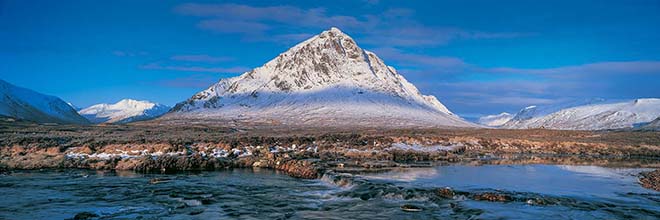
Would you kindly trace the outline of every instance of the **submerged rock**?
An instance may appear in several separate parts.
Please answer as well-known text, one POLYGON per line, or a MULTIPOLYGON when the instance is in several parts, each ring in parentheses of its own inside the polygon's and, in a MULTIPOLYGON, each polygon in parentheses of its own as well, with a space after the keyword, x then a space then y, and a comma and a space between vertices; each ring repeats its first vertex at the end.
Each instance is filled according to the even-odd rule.
POLYGON ((87 220, 97 218, 100 216, 94 213, 88 212, 82 212, 77 214, 76 214, 73 219, 76 220, 87 220))
POLYGON ((419 212, 423 210, 421 207, 409 204, 404 204, 406 205, 402 205, 401 208, 403 211, 410 212, 419 212))
POLYGON ((447 187, 445 188, 437 189, 435 192, 435 193, 438 197, 450 199, 454 197, 455 193, 451 188, 447 187))
POLYGON ((11 171, 10 170, 0 166, 0 176, 10 175, 11 173, 11 171))
POLYGON ((656 169, 656 170, 649 172, 642 172, 639 181, 642 186, 646 188, 658 191, 660 191, 660 169, 656 169))
POLYGON ((485 193, 476 194, 471 197, 475 200, 482 201, 503 202, 509 202, 513 200, 513 198, 511 196, 499 193, 487 192, 485 193))
POLYGON ((150 184, 156 184, 161 183, 168 182, 172 179, 166 178, 154 178, 150 180, 150 184))

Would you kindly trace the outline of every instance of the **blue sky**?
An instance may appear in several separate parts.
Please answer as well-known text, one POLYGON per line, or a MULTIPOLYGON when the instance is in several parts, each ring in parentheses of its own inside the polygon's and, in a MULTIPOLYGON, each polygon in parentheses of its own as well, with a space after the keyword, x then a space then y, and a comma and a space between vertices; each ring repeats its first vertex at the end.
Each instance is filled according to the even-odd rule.
POLYGON ((550 104, 569 100, 590 98, 625 99, 660 96, 660 1, 388 1, 384 0, 356 1, 194 1, 48 1, 0 0, 0 79, 47 94, 55 95, 82 107, 103 102, 115 102, 124 98, 144 99, 172 105, 207 87, 221 78, 234 76, 264 63, 298 42, 333 26, 338 27, 355 39, 362 48, 376 52, 386 63, 395 67, 424 93, 435 95, 453 111, 467 117, 498 113, 503 111, 514 112, 525 106, 550 104))

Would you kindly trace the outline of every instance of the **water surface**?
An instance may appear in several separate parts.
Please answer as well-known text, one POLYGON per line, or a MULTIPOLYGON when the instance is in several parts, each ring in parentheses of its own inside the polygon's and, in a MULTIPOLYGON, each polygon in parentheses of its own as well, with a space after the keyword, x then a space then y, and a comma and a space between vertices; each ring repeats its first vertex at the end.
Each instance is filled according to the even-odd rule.
POLYGON ((635 176, 641 169, 622 169, 587 166, 529 165, 457 166, 404 169, 381 173, 367 173, 350 176, 356 181, 341 187, 326 179, 310 180, 295 179, 271 170, 234 169, 214 172, 168 174, 139 174, 131 172, 119 172, 78 170, 54 171, 16 171, 9 175, 0 176, 0 219, 62 219, 71 218, 81 212, 91 212, 103 219, 210 219, 400 219, 521 219, 559 218, 572 219, 660 219, 660 193, 640 187, 635 176), (511 202, 497 202, 477 201, 466 196, 458 196, 448 199, 439 199, 433 195, 433 190, 448 186, 457 191, 469 193, 496 192, 523 199, 511 202), (400 205, 411 204, 422 208, 422 212, 403 212, 400 205), (528 199, 540 198, 548 202, 543 204, 524 202, 528 199))

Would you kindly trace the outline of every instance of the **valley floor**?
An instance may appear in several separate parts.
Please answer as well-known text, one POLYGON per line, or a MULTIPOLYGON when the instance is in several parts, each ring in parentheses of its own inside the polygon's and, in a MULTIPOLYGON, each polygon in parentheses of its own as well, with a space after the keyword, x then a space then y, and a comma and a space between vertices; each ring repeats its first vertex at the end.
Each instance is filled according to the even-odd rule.
POLYGON ((398 167, 428 166, 447 163, 490 164, 562 164, 628 167, 660 168, 660 132, 646 131, 566 131, 544 130, 444 129, 411 129, 389 130, 366 128, 354 130, 335 128, 297 128, 255 125, 237 125, 230 122, 216 122, 227 126, 210 126, 206 124, 185 124, 149 122, 120 125, 81 126, 67 125, 40 125, 22 122, 2 121, 0 125, 0 170, 78 168, 112 170, 132 170, 140 172, 169 172, 199 170, 215 170, 236 167, 262 167, 283 171, 291 176, 303 178, 318 178, 327 172, 363 172, 367 170, 386 170, 398 167))

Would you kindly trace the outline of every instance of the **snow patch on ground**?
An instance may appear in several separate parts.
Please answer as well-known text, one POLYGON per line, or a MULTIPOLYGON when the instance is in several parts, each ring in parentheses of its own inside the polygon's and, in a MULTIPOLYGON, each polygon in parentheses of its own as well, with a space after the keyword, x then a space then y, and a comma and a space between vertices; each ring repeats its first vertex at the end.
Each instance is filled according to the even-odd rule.
POLYGON ((129 158, 136 158, 146 156, 150 156, 155 157, 167 155, 172 156, 178 156, 185 155, 185 152, 170 152, 166 153, 160 152, 149 153, 148 150, 136 151, 138 150, 130 151, 114 150, 118 153, 105 153, 107 152, 88 154, 84 153, 72 152, 67 153, 66 156, 68 158, 74 158, 78 159, 93 158, 107 160, 114 158, 120 158, 124 159, 129 158))
POLYGON ((446 145, 442 145, 424 146, 416 144, 395 143, 390 147, 385 149, 385 151, 392 151, 396 150, 405 151, 428 152, 447 151, 453 151, 461 147, 464 147, 464 145, 459 143, 460 144, 446 145))
MULTIPOLYGON (((213 148, 203 147, 204 150, 198 151, 192 149, 199 149, 194 146, 188 146, 186 151, 164 153, 159 151, 155 152, 151 152, 148 150, 139 150, 125 151, 116 149, 114 153, 103 152, 90 154, 78 152, 75 149, 67 153, 65 157, 70 158, 81 159, 92 158, 106 160, 114 158, 119 158, 123 159, 130 158, 137 158, 147 156, 155 157, 166 156, 176 156, 193 155, 198 154, 203 157, 223 158, 236 157, 246 157, 253 156, 255 151, 259 151, 265 147, 263 146, 249 146, 239 147, 228 150, 217 148, 213 148)), ((294 144, 290 146, 270 146, 268 148, 271 153, 292 152, 294 151, 299 152, 318 152, 318 146, 298 146, 294 144)))

